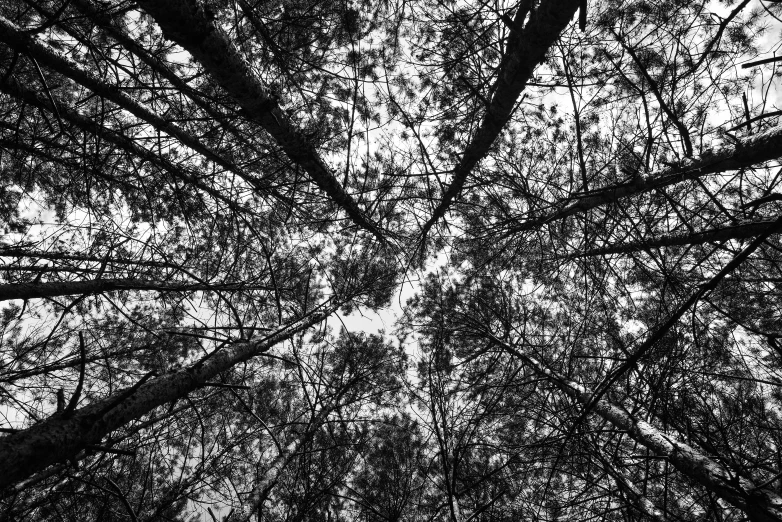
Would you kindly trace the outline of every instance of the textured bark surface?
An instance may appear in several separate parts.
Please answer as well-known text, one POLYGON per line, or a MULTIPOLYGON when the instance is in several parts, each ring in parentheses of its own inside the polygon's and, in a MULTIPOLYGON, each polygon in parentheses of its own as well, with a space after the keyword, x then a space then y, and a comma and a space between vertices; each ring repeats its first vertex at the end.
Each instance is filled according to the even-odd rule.
POLYGON ((50 465, 71 459, 87 446, 97 444, 112 431, 148 413, 157 407, 184 396, 206 384, 211 379, 234 366, 266 352, 273 346, 318 323, 336 311, 342 303, 336 303, 320 309, 299 320, 289 324, 270 335, 247 342, 235 344, 220 350, 204 361, 188 368, 151 379, 134 390, 122 390, 107 398, 77 410, 68 419, 57 414, 29 428, 5 437, 0 437, 0 469, 5 470, 0 476, 0 490, 35 474, 50 465))
POLYGON ((628 253, 653 248, 700 244, 714 242, 722 242, 737 239, 748 239, 759 235, 766 231, 774 222, 772 219, 762 221, 740 224, 693 233, 664 235, 646 240, 614 245, 607 247, 588 250, 574 254, 569 257, 587 257, 614 254, 628 253))
MULTIPOLYGON (((659 430, 647 422, 636 418, 623 408, 604 399, 600 399, 593 405, 593 411, 619 429, 626 430, 631 438, 657 455, 665 458, 682 473, 731 504, 747 512, 753 521, 775 521, 782 520, 782 497, 766 487, 760 488, 749 479, 737 476, 725 467, 698 450, 679 440, 674 436, 659 430)), ((492 335, 492 339, 512 355, 519 358, 534 372, 547 378, 564 393, 585 405, 592 403, 592 394, 582 386, 547 368, 534 358, 524 354, 496 337, 492 335)))
POLYGON ((0 301, 15 299, 25 299, 74 295, 87 295, 122 290, 178 291, 236 291, 246 289, 273 289, 269 287, 264 287, 236 284, 187 284, 135 279, 98 279, 89 281, 7 284, 0 285, 0 301))
MULTIPOLYGON (((222 112, 208 102, 165 64, 149 53, 144 47, 128 35, 124 27, 118 26, 107 12, 97 7, 88 0, 72 0, 72 4, 91 19, 95 23, 115 40, 177 89, 186 95, 217 124, 230 133, 243 144, 259 153, 263 153, 258 146, 248 140, 241 129, 237 128, 230 120, 230 116, 222 112)), ((269 193, 275 197, 290 204, 290 200, 281 194, 267 183, 236 165, 223 157, 218 156, 214 161, 235 173, 256 188, 269 193)))
POLYGON ((626 499, 630 501, 637 510, 653 520, 661 522, 666 520, 664 513, 653 503, 626 477, 621 472, 608 464, 603 468, 611 476, 617 486, 623 493, 626 499))
POLYGON ((615 203, 621 199, 627 198, 707 175, 733 170, 760 164, 766 161, 782 157, 782 124, 762 133, 742 139, 734 146, 728 146, 706 153, 695 159, 682 161, 679 165, 671 166, 656 172, 647 177, 640 176, 628 183, 607 188, 584 195, 575 200, 566 201, 560 209, 523 222, 511 229, 510 234, 538 228, 546 224, 607 204, 615 203))
POLYGON ((366 217, 353 198, 346 192, 312 145, 292 123, 274 99, 274 94, 257 79, 248 65, 223 31, 216 27, 201 5, 192 0, 171 0, 164 2, 153 0, 143 0, 138 3, 154 18, 161 28, 165 36, 189 52, 250 117, 270 134, 291 160, 302 166, 311 178, 334 202, 345 210, 350 218, 359 226, 371 232, 382 242, 383 237, 379 228, 366 217))
MULTIPOLYGON (((452 182, 443 195, 442 199, 422 229, 422 236, 425 237, 438 220, 442 218, 464 185, 468 175, 479 161, 484 157, 511 116, 518 98, 532 76, 533 71, 545 58, 547 52, 567 26, 580 5, 580 0, 545 0, 531 13, 530 18, 524 29, 512 31, 508 44, 508 49, 500 65, 500 70, 495 85, 495 91, 480 127, 465 150, 461 160, 454 172, 452 182)), ((516 27, 523 22, 523 17, 519 20, 517 12, 516 27)))

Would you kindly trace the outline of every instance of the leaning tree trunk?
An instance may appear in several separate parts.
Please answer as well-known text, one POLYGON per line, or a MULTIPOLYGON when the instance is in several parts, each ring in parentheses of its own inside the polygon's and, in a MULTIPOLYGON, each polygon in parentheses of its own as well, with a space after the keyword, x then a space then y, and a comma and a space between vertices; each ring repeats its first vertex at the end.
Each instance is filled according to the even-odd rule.
POLYGON ((666 458, 677 470, 727 502, 747 513, 753 522, 766 522, 782 520, 782 497, 765 486, 759 487, 749 479, 738 476, 719 463, 697 449, 658 429, 646 422, 633 416, 622 407, 603 399, 593 402, 593 394, 582 386, 551 370, 535 359, 523 353, 491 334, 487 334, 490 338, 510 354, 518 358, 534 372, 547 378, 564 393, 584 405, 592 405, 592 411, 619 429, 626 431, 631 438, 657 455, 666 458))
POLYGON ((216 291, 235 291, 259 289, 272 290, 274 287, 225 283, 218 283, 212 284, 206 283, 192 284, 136 279, 97 279, 86 281, 70 281, 39 283, 0 284, 0 301, 15 299, 26 299, 75 295, 90 295, 123 290, 143 290, 167 292, 216 291))
POLYGON ((268 132, 281 147, 292 161, 300 165, 317 185, 338 205, 343 208, 354 223, 375 235, 382 242, 383 238, 380 230, 359 207, 355 200, 345 190, 309 141, 278 105, 275 94, 259 80, 227 36, 210 18, 205 7, 193 0, 170 0, 163 2, 156 0, 142 0, 138 3, 160 26, 165 36, 189 52, 204 68, 209 75, 246 111, 246 115, 268 132))
POLYGON ((233 171, 239 170, 235 164, 229 161, 178 126, 129 97, 115 85, 106 84, 102 80, 39 40, 0 15, 0 40, 15 50, 23 52, 41 63, 116 104, 159 131, 167 133, 195 151, 224 168, 233 171))
POLYGON ((50 465, 72 459, 86 446, 98 444, 106 435, 131 421, 140 418, 155 408, 185 396, 189 393, 206 385, 210 379, 240 363, 262 354, 275 345, 288 339, 323 320, 338 309, 342 302, 335 302, 321 308, 265 337, 232 345, 219 351, 190 367, 179 371, 154 378, 132 388, 120 391, 107 398, 77 410, 70 416, 57 414, 29 428, 0 439, 0 469, 4 470, 0 477, 0 490, 28 477, 50 465))
POLYGON ((492 89, 494 93, 488 106, 480 127, 466 148, 459 163, 454 172, 452 181, 432 215, 422 228, 422 236, 425 237, 438 220, 443 217, 451 204, 462 189, 469 174, 475 166, 488 152, 497 137, 511 117, 520 94, 524 90, 536 67, 543 62, 549 49, 559 38, 581 4, 580 0, 543 0, 531 14, 525 27, 521 29, 531 2, 522 2, 513 21, 506 52, 499 67, 497 79, 492 89))
POLYGON ((524 221, 513 227, 506 236, 523 231, 536 229, 542 226, 592 209, 679 183, 712 174, 748 167, 782 157, 782 124, 763 132, 740 140, 734 145, 706 151, 698 158, 688 159, 645 176, 639 175, 629 182, 577 195, 563 203, 558 210, 541 214, 534 218, 524 221))
POLYGON ((0 91, 24 103, 29 104, 54 115, 60 120, 70 124, 86 133, 98 136, 102 140, 112 144, 132 157, 143 159, 184 182, 207 193, 216 201, 222 202, 237 213, 245 213, 246 210, 218 190, 207 185, 200 180, 197 174, 175 164, 168 159, 138 144, 133 139, 118 131, 112 130, 71 108, 67 104, 50 94, 48 97, 13 80, 0 83, 0 91))
POLYGON ((774 220, 764 220, 754 222, 742 223, 685 234, 671 234, 650 238, 645 240, 621 243, 574 253, 570 255, 557 257, 558 259, 569 258, 578 258, 631 253, 652 248, 660 248, 721 242, 737 239, 747 239, 755 237, 767 231, 769 227, 774 224, 774 220))
MULTIPOLYGON (((234 162, 228 159, 179 126, 164 118, 142 104, 137 102, 121 91, 116 85, 108 84, 65 56, 60 55, 57 51, 0 15, 0 39, 15 50, 24 52, 41 63, 121 107, 154 128, 175 138, 180 142, 223 168, 236 174, 253 186, 259 187, 259 180, 253 177, 234 162)), ((131 49, 139 57, 179 88, 187 92, 191 91, 185 82, 172 73, 155 64, 139 44, 125 35, 118 29, 110 25, 105 27, 112 36, 131 49)), ((190 97, 215 120, 222 125, 226 118, 212 109, 195 95, 190 97)), ((79 8, 85 10, 91 15, 95 15, 107 22, 87 1, 77 2, 79 8)), ((268 187, 262 188, 279 195, 268 187)))

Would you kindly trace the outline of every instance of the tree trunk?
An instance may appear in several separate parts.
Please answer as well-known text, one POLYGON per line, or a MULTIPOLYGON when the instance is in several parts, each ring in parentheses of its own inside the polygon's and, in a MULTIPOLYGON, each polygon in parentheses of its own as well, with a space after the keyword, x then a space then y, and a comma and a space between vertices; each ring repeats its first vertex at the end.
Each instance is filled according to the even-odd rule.
POLYGON ((643 241, 639 241, 588 250, 576 253, 570 256, 562 256, 562 258, 577 258, 629 253, 650 248, 654 248, 701 244, 705 243, 720 242, 736 239, 747 239, 755 237, 766 231, 774 223, 773 219, 736 225, 687 234, 677 234, 665 235, 643 241))
POLYGON ((143 0, 138 3, 152 16, 162 29, 165 36, 179 45, 191 54, 220 86, 244 109, 249 116, 272 136, 292 161, 302 166, 316 184, 337 204, 342 207, 356 224, 372 233, 382 242, 384 238, 378 227, 366 217, 355 201, 344 189, 312 145, 292 123, 286 114, 280 109, 273 93, 261 83, 224 32, 213 23, 200 4, 192 0, 171 0, 164 2, 153 0, 143 0))
POLYGON ((524 21, 526 11, 520 7, 517 12, 508 42, 508 47, 500 65, 497 79, 493 87, 494 94, 484 116, 481 126, 466 148, 459 163, 454 172, 452 181, 432 215, 422 228, 423 238, 437 221, 444 216, 452 202, 462 189, 467 177, 474 167, 488 152, 492 144, 512 115, 517 99, 526 86, 537 66, 544 61, 547 52, 567 26, 580 5, 580 0, 543 0, 539 6, 531 13, 530 18, 523 30, 518 29, 524 21))
POLYGON ((203 291, 234 291, 258 289, 273 290, 272 287, 253 285, 208 283, 198 284, 172 283, 137 279, 98 279, 87 281, 72 281, 41 283, 0 284, 0 301, 15 299, 25 299, 51 297, 70 295, 88 295, 123 290, 145 290, 165 292, 169 291, 178 292, 203 291))
POLYGON ((770 160, 782 157, 782 124, 761 133, 743 139, 733 146, 726 146, 714 151, 705 152, 699 158, 683 160, 680 164, 664 168, 647 177, 638 176, 630 182, 601 189, 567 200, 560 209, 525 221, 511 228, 506 237, 511 234, 538 228, 546 224, 605 205, 617 202, 622 199, 639 195, 674 184, 708 175, 755 165, 770 160))
POLYGON ((60 55, 52 48, 27 33, 0 15, 0 39, 12 48, 30 55, 40 63, 56 71, 119 106, 158 130, 174 137, 186 146, 229 171, 235 172, 243 177, 247 176, 237 166, 176 125, 141 105, 125 94, 116 86, 107 84, 69 59, 60 55))
POLYGON ((224 348, 189 368, 154 378, 133 389, 119 391, 110 397, 76 410, 73 415, 67 418, 57 414, 27 429, 0 439, 0 469, 5 470, 0 476, 0 489, 26 478, 50 465, 73 458, 79 451, 88 445, 98 444, 106 435, 133 420, 137 420, 157 407, 182 397, 202 387, 219 374, 238 364, 265 353, 273 346, 318 323, 333 313, 344 303, 337 301, 283 327, 270 335, 224 348))
MULTIPOLYGON (((236 174, 255 188, 264 190, 282 199, 286 199, 275 189, 266 186, 246 172, 235 163, 227 159, 179 127, 128 97, 115 86, 106 84, 100 79, 95 77, 33 36, 29 35, 9 21, 0 16, 0 38, 8 44, 29 54, 40 62, 120 106, 157 129, 170 135, 211 161, 236 174)), ((75 0, 76 7, 99 23, 107 33, 182 92, 187 93, 189 98, 216 122, 230 131, 246 145, 250 145, 242 136, 240 131, 227 123, 227 116, 214 109, 205 102, 180 78, 169 69, 152 58, 146 50, 123 31, 111 23, 110 17, 99 11, 88 0, 75 0)))
MULTIPOLYGON (((665 458, 679 471, 734 506, 745 511, 752 521, 765 522, 782 520, 782 497, 766 487, 760 488, 750 480, 736 475, 722 465, 696 449, 678 440, 675 436, 662 432, 650 424, 633 416, 622 407, 611 403, 603 398, 593 405, 594 412, 617 428, 626 431, 631 438, 657 455, 665 458)), ((490 333, 489 337, 507 352, 523 361, 532 371, 547 378, 564 393, 584 405, 592 403, 592 394, 582 386, 547 368, 535 359, 522 353, 490 333)))

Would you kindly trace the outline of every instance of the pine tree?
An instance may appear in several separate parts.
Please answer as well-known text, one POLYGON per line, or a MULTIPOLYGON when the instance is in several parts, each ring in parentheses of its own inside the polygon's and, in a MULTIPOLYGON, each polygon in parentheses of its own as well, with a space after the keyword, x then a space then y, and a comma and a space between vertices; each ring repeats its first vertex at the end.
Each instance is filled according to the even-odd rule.
POLYGON ((782 520, 780 258, 782 154, 776 48, 782 5, 773 1, 517 0, 509 2, 172 0, 168 1, 8 0, 0 6, 0 468, 0 520, 270 520, 311 521, 678 520, 782 520), (377 316, 365 333, 355 325, 377 316))

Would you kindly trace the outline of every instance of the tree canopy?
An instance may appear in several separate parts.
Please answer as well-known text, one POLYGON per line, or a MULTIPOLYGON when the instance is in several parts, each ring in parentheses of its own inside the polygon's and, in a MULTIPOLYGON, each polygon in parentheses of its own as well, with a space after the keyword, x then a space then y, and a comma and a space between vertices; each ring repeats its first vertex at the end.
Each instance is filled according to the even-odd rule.
POLYGON ((782 2, 775 0, 279 0, 4 0, 0 10, 0 520, 372 522, 614 521, 782 521, 782 208, 782 2))

